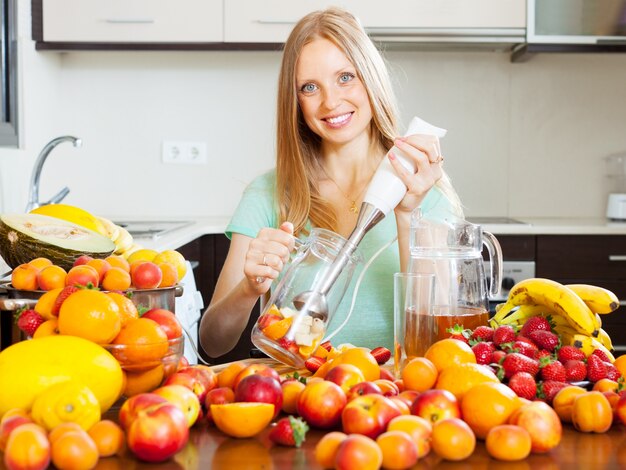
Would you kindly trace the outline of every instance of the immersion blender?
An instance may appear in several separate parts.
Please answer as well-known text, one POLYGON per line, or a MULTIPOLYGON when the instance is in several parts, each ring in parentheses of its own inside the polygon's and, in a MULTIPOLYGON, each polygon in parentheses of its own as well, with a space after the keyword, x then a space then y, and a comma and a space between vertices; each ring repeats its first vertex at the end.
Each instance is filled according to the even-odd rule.
MULTIPOLYGON (((294 306, 301 312, 306 311, 315 316, 319 316, 325 320, 329 317, 326 296, 366 233, 385 217, 403 198, 407 190, 406 186, 397 175, 390 162, 387 155, 381 162, 369 185, 360 209, 356 226, 330 266, 326 270, 325 275, 317 277, 318 281, 307 291, 297 294, 293 300, 294 306)), ((447 131, 432 125, 415 116, 411 121, 404 136, 416 134, 434 135, 440 138, 444 137, 447 131)), ((416 169, 411 160, 394 146, 391 150, 404 167, 414 173, 416 169)))

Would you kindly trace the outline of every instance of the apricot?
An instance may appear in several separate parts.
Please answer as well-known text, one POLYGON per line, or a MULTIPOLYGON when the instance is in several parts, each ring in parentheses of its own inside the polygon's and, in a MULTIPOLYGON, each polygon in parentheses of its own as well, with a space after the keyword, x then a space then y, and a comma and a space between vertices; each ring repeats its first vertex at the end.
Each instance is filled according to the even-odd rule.
POLYGON ((47 258, 43 257, 38 257, 28 262, 27 264, 36 268, 40 270, 44 268, 53 264, 52 261, 47 258))
POLYGON ((414 441, 405 433, 401 431, 387 431, 377 437, 376 442, 379 446, 382 452, 382 466, 386 469, 406 469, 414 466, 418 459, 418 450, 414 441))
POLYGON ((100 284, 106 273, 111 267, 109 263, 103 259, 92 259, 86 263, 87 266, 91 266, 95 268, 98 273, 98 277, 100 284))
POLYGON ((126 272, 130 272, 130 265, 128 261, 123 257, 119 255, 112 255, 104 259, 110 264, 111 267, 117 267, 122 269, 126 271, 126 272))
POLYGON ((108 291, 126 290, 130 287, 132 282, 131 277, 129 273, 123 269, 118 267, 111 267, 104 275, 101 281, 102 288, 108 291))
POLYGON ((315 448, 315 457, 318 464, 323 468, 334 468, 336 455, 340 444, 348 437, 346 433, 334 431, 324 435, 318 442, 315 448))
POLYGON ((47 468, 50 462, 51 454, 51 447, 45 429, 38 425, 33 423, 26 423, 14 429, 9 436, 6 446, 4 456, 5 465, 10 469, 25 468, 36 470, 42 470, 47 468))
POLYGON ((376 441, 366 436, 358 434, 351 434, 340 443, 335 458, 335 469, 340 470, 376 470, 380 468, 383 461, 383 455, 381 450, 376 441))
POLYGON ((530 434, 524 428, 514 425, 502 424, 504 425, 498 425, 490 429, 486 437, 485 445, 489 455, 497 459, 507 461, 515 461, 525 459, 530 453, 532 444, 530 434))
POLYGON ((33 291, 38 289, 37 277, 39 270, 37 267, 27 264, 22 264, 13 269, 11 280, 11 284, 15 289, 33 291))
POLYGON ((60 288, 65 286, 65 281, 67 273, 62 267, 55 265, 49 265, 40 270, 37 276, 37 281, 39 289, 47 291, 60 288))
POLYGON ((173 264, 164 262, 157 264, 162 273, 162 278, 161 282, 158 287, 171 287, 176 285, 178 281, 178 273, 176 268, 173 264))

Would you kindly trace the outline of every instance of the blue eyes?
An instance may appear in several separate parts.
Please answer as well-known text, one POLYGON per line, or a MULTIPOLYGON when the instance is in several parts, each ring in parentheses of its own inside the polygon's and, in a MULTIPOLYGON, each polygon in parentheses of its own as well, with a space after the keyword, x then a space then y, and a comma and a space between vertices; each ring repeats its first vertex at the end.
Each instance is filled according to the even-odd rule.
MULTIPOLYGON (((348 83, 354 79, 355 75, 349 72, 344 72, 339 75, 338 81, 340 85, 348 83)), ((318 90, 318 86, 313 83, 305 83, 300 89, 301 92, 306 93, 313 93, 318 90)))

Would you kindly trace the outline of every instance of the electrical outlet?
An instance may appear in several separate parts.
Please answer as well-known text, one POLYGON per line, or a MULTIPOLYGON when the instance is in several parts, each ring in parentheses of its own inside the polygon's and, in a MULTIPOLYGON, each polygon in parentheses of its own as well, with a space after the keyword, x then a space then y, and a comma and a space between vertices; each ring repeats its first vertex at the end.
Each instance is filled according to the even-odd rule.
POLYGON ((187 164, 207 164, 207 145, 205 142, 191 141, 163 141, 162 146, 162 159, 164 163, 187 164))

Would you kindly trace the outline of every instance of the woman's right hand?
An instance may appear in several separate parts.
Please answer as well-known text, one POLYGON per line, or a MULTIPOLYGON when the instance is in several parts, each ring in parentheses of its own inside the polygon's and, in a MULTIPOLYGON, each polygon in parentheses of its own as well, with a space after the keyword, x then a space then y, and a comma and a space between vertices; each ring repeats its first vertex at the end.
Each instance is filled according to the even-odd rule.
POLYGON ((260 296, 268 292, 273 281, 277 278, 289 259, 290 254, 294 247, 293 224, 289 222, 284 222, 279 229, 269 228, 264 228, 260 230, 256 238, 251 241, 246 256, 244 267, 244 274, 250 287, 256 294, 260 296))

